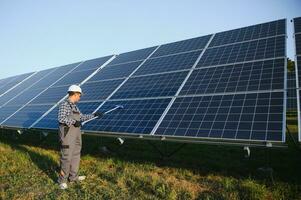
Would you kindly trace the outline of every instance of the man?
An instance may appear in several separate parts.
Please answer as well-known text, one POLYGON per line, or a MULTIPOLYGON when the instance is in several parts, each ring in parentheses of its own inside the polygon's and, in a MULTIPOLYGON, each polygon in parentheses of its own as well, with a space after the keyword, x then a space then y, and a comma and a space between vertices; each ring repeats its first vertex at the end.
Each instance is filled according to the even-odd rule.
POLYGON ((103 113, 97 112, 93 114, 89 114, 85 115, 81 113, 76 105, 79 101, 82 94, 82 91, 80 87, 76 85, 71 85, 68 90, 69 95, 68 99, 62 102, 59 107, 58 119, 59 123, 59 137, 61 146, 60 165, 60 171, 58 181, 59 185, 61 189, 66 189, 68 178, 70 182, 85 180, 86 176, 78 176, 78 172, 80 160, 80 155, 82 143, 80 127, 81 127, 81 122, 88 120, 96 116, 101 117, 103 113))

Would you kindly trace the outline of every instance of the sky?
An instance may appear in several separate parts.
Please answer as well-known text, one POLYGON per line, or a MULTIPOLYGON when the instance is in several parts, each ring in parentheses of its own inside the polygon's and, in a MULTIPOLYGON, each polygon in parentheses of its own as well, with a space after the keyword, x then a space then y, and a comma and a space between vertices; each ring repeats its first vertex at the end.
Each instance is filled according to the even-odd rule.
POLYGON ((85 60, 129 51, 190 38, 261 23, 286 18, 288 27, 287 54, 290 58, 294 59, 293 32, 291 19, 301 16, 301 0, 212 0, 208 1, 192 0, 179 1, 175 0, 117 0, 113 1, 91 0, 45 0, 41 1, 35 0, 0 0, 0 79, 14 75, 46 69, 85 60))

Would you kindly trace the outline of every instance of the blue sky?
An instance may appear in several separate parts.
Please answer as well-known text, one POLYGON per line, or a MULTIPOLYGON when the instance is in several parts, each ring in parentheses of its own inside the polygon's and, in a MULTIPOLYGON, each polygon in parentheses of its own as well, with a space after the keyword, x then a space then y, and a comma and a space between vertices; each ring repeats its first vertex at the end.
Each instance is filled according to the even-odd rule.
POLYGON ((289 20, 295 17, 301 16, 301 0, 296 0, 212 0, 208 1, 194 0, 177 1, 173 0, 153 0, 149 1, 129 0, 102 1, 98 0, 75 1, 67 0, 46 0, 40 1, 28 0, 24 1, 10 0, 0 0, 0 67, 1 71, 0 78, 32 71, 41 70, 79 61, 128 51, 203 35, 284 18, 288 18, 288 56, 293 58, 294 54, 292 35, 292 25, 289 20))

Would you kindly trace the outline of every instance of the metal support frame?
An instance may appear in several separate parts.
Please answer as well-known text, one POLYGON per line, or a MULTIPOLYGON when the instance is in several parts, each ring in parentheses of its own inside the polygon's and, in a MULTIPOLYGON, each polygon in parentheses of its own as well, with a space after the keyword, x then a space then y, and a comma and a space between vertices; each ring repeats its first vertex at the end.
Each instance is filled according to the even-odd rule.
POLYGON ((167 159, 171 157, 176 153, 182 149, 183 147, 187 145, 187 143, 183 143, 179 144, 177 148, 176 148, 172 151, 168 153, 164 145, 164 143, 161 143, 163 147, 164 148, 160 148, 155 145, 151 140, 146 140, 149 145, 160 154, 161 159, 163 160, 167 159))

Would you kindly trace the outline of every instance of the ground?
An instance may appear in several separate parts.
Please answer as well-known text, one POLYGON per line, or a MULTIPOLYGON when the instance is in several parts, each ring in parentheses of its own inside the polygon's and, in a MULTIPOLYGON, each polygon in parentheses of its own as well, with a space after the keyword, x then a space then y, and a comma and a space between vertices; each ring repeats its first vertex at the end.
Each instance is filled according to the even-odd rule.
MULTIPOLYGON (((162 159, 159 153, 152 148, 147 141, 127 139, 121 148, 114 138, 99 137, 84 135, 80 174, 87 175, 87 179, 81 184, 74 183, 65 191, 60 190, 56 184, 59 154, 56 134, 51 134, 44 141, 40 141, 40 133, 29 133, 18 136, 13 131, 1 130, 0 135, 0 199, 141 199, 301 199, 301 151, 293 142, 292 138, 288 136, 288 148, 272 149, 268 152, 270 156, 269 162, 266 161, 267 155, 266 149, 260 148, 251 148, 251 157, 248 159, 244 157, 244 152, 241 147, 218 146, 199 144, 188 144, 170 158, 162 159), (262 171, 258 168, 269 166, 273 168, 272 178, 268 171, 262 171), (107 146, 112 153, 106 154, 100 150, 102 146, 107 146)), ((158 142, 152 143, 160 148, 170 152, 177 148, 179 143, 158 142)), ((289 121, 289 127, 292 137, 296 139, 297 131, 295 120, 289 121)))

